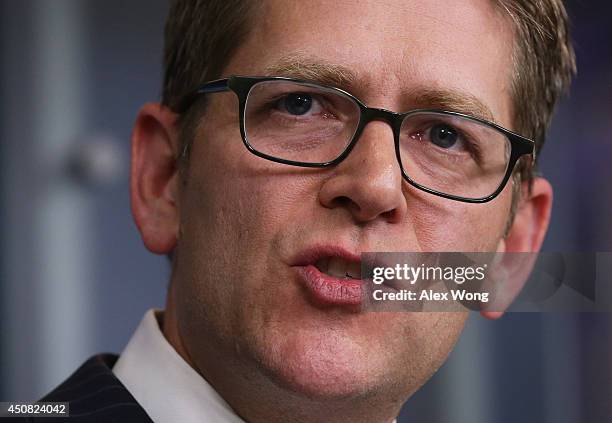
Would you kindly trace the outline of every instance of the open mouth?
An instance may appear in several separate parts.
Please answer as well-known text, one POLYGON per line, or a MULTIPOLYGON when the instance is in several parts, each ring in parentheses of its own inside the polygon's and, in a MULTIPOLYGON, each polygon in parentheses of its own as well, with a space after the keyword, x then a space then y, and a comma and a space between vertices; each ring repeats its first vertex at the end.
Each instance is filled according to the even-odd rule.
POLYGON ((361 278, 361 255, 351 253, 339 247, 324 246, 310 249, 299 255, 294 261, 293 265, 298 272, 298 276, 307 293, 311 302, 319 306, 357 306, 362 304, 364 292, 364 284, 361 278))
POLYGON ((339 257, 327 257, 317 260, 314 266, 322 273, 335 278, 357 280, 361 280, 361 262, 349 261, 339 257))

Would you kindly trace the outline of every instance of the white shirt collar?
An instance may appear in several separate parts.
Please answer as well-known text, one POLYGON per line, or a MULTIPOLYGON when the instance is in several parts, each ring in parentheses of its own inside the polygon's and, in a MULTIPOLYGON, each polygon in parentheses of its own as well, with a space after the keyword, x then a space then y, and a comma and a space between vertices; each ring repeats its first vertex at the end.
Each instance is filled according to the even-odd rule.
POLYGON ((154 312, 151 308, 146 314, 113 368, 113 372, 155 423, 199 423, 203 422, 218 423, 244 423, 204 378, 188 365, 167 341, 161 332, 154 312))

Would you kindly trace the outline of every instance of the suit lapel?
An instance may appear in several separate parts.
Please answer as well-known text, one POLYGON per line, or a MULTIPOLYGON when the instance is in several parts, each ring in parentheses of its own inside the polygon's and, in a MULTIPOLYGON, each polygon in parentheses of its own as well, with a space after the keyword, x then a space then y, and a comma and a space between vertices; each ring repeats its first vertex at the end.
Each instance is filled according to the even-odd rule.
POLYGON ((118 355, 108 354, 100 354, 89 359, 64 382, 40 401, 69 402, 70 418, 56 420, 74 423, 104 422, 129 423, 152 423, 151 419, 128 391, 115 376, 112 371, 112 367, 118 359, 118 355))

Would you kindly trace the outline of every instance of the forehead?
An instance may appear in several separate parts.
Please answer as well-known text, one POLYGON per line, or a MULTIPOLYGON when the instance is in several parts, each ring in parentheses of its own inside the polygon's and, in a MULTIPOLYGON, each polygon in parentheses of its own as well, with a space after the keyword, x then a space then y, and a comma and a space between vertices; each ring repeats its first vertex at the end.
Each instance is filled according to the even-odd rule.
POLYGON ((510 127, 511 104, 510 91, 513 40, 510 23, 491 0, 400 0, 392 1, 370 0, 302 1, 270 0, 263 3, 254 21, 254 27, 247 39, 238 49, 226 69, 226 74, 240 74, 261 75, 291 57, 305 57, 309 63, 320 61, 325 64, 343 66, 356 76, 352 87, 344 87, 367 101, 368 105, 396 110, 404 110, 411 105, 411 93, 417 93, 421 90, 447 90, 472 96, 488 107, 497 122, 510 127))

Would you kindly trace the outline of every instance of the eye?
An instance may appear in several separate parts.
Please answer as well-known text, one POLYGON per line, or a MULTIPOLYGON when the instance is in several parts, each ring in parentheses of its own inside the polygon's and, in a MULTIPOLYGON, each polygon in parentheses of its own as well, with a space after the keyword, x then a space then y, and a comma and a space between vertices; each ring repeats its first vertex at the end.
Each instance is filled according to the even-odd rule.
POLYGON ((313 97, 305 93, 290 93, 284 97, 279 100, 279 108, 286 111, 292 115, 299 116, 303 115, 307 113, 312 110, 313 104, 313 97))
POLYGON ((434 126, 430 130, 430 136, 431 142, 435 144, 441 148, 447 149, 452 147, 457 143, 459 136, 456 130, 447 125, 439 124, 434 126))

